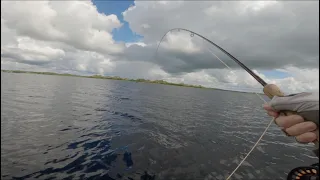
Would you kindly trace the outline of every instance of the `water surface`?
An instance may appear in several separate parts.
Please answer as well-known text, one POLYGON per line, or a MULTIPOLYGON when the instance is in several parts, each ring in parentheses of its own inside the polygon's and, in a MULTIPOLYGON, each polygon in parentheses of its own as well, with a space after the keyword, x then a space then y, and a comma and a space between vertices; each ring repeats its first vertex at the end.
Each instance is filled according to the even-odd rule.
MULTIPOLYGON (((216 90, 189 88, 163 85, 110 80, 28 74, 2 73, 1 72, 1 179, 153 179, 157 180, 184 179, 224 179, 237 165, 241 159, 254 143, 267 125, 270 119, 263 110, 261 100, 252 94, 229 92, 216 90)), ((286 173, 297 166, 308 165, 318 161, 310 151, 311 146, 299 145, 291 138, 286 136, 273 124, 268 133, 258 147, 238 170, 232 179, 286 179, 286 173)))

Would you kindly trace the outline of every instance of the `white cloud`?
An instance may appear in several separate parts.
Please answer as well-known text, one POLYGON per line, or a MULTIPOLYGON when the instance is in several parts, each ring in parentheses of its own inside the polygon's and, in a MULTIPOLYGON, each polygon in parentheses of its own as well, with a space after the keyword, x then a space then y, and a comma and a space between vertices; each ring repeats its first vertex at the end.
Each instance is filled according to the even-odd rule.
POLYGON ((179 51, 185 53, 194 53, 199 52, 201 51, 200 47, 198 47, 194 44, 192 39, 190 39, 190 34, 185 34, 187 33, 182 34, 178 34, 168 33, 165 38, 165 39, 161 44, 162 47, 173 51, 179 51))
POLYGON ((124 14, 124 19, 129 22, 131 28, 137 33, 142 35, 146 44, 157 42, 165 32, 170 29, 179 27, 193 30, 207 37, 241 59, 244 63, 253 68, 282 68, 290 64, 293 66, 312 67, 318 64, 318 51, 319 45, 317 39, 319 36, 319 19, 317 15, 319 14, 318 2, 303 1, 297 2, 278 1, 274 2, 232 1, 207 1, 203 2, 193 1, 170 1, 166 4, 158 5, 158 2, 144 2, 138 1, 133 8, 128 9, 124 14), (144 28, 140 26, 147 23, 151 28, 144 28), (310 61, 305 64, 304 61, 310 61))
POLYGON ((125 44, 127 48, 128 47, 129 47, 133 45, 137 45, 143 47, 147 46, 145 43, 141 42, 135 42, 131 43, 127 43, 125 44))
POLYGON ((302 68, 293 67, 289 67, 285 69, 282 70, 292 75, 293 76, 285 78, 279 79, 270 79, 269 82, 278 85, 288 93, 293 93, 307 91, 319 91, 319 68, 301 69, 302 68))
POLYGON ((279 5, 280 4, 276 1, 240 1, 239 3, 240 7, 239 7, 243 13, 247 12, 248 11, 254 11, 254 12, 263 10, 265 8, 272 6, 272 8, 275 8, 275 5, 279 5))
POLYGON ((4 57, 11 58, 19 62, 23 62, 27 64, 29 63, 32 64, 39 64, 48 63, 55 60, 59 60, 63 58, 65 54, 64 50, 50 46, 44 42, 29 38, 30 37, 21 37, 17 36, 16 40, 16 44, 9 44, 6 46, 1 47, 1 56, 4 57))
POLYGON ((26 36, 34 39, 48 41, 53 41, 63 43, 78 49, 90 51, 96 51, 102 53, 111 53, 122 52, 124 45, 115 43, 110 32, 115 28, 121 27, 121 23, 115 15, 106 15, 98 13, 96 8, 91 1, 67 1, 63 3, 59 1, 25 1, 21 2, 11 1, 1 1, 1 16, 5 21, 1 24, 16 32, 17 35, 22 36, 26 36))
MULTIPOLYGON (((168 81, 202 85, 212 87, 228 88, 232 87, 258 89, 262 87, 244 70, 234 69, 235 74, 231 73, 207 51, 206 47, 212 47, 197 37, 190 37, 190 33, 168 33, 160 47, 159 58, 154 57, 155 50, 161 37, 167 30, 178 27, 189 28, 207 37, 234 55, 251 68, 268 82, 278 84, 286 93, 318 90, 319 82, 319 56, 318 45, 319 33, 318 2, 252 1, 206 1, 202 2, 170 1, 137 1, 134 6, 130 7, 122 14, 132 30, 144 37, 138 42, 116 43, 112 36, 112 30, 123 27, 116 15, 107 15, 99 13, 91 1, 25 1, 21 2, 9 1, 1 1, 1 68, 49 71, 114 75, 132 78, 163 79, 168 81), (258 72, 262 69, 286 71, 291 77, 277 79, 268 77, 258 72)), ((218 53, 217 55, 227 62, 225 57, 218 53)))
POLYGON ((113 65, 110 59, 112 58, 111 54, 121 52, 125 48, 125 44, 119 44, 114 41, 111 34, 113 29, 121 27, 121 24, 116 15, 106 15, 99 13, 91 1, 70 1, 64 2, 56 1, 27 1, 23 2, 7 1, 2 1, 1 4, 1 37, 1 52, 3 68, 7 68, 14 67, 22 69, 28 67, 32 70, 36 69, 36 66, 28 66, 22 64, 37 65, 47 69, 61 72, 72 71, 86 73, 98 73, 103 74, 107 72, 111 72, 113 65), (5 61, 17 62, 18 64, 7 63, 5 61))

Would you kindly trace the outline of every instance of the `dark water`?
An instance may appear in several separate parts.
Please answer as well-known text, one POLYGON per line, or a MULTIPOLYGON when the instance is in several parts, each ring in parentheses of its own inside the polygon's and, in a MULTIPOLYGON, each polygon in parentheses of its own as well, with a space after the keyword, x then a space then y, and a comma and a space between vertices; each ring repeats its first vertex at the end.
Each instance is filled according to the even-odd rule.
MULTIPOLYGON (((254 95, 221 91, 119 81, 80 78, 24 74, 1 73, 1 179, 153 179, 222 179, 232 172, 239 162, 241 157, 251 148, 270 120, 264 113, 261 100, 254 95)), ((273 125, 262 142, 233 177, 233 179, 285 179, 288 171, 295 167, 302 165, 309 165, 317 161, 310 151, 310 146, 296 144, 293 139, 286 137, 273 125)))

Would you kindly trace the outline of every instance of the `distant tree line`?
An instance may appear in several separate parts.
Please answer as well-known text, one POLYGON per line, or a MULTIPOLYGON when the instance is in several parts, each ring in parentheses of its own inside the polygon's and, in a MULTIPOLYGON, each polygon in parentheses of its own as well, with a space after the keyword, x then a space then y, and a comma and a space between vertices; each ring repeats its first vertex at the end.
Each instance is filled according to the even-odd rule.
POLYGON ((60 74, 61 73, 47 72, 35 72, 29 71, 11 70, 1 70, 2 72, 13 73, 25 73, 34 74, 51 75, 66 76, 81 77, 90 78, 101 79, 120 80, 130 81, 137 82, 149 83, 160 84, 178 86, 188 87, 201 88, 205 88, 204 86, 198 85, 192 85, 181 83, 173 83, 162 80, 156 80, 138 79, 134 79, 122 78, 118 76, 104 76, 100 75, 84 76, 70 74, 66 73, 60 74))

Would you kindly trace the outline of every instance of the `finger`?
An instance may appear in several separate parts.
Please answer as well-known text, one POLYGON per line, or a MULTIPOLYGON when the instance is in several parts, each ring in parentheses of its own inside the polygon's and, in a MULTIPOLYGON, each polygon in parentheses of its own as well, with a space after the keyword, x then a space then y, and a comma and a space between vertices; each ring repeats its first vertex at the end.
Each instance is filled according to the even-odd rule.
POLYGON ((277 118, 279 114, 277 112, 271 111, 267 111, 267 113, 268 115, 276 118, 276 116, 277 118))
POLYGON ((278 117, 279 113, 277 113, 274 109, 273 111, 272 107, 267 104, 264 104, 263 107, 266 111, 267 109, 267 113, 269 116, 278 117))
POLYGON ((314 131, 313 132, 315 133, 317 137, 316 141, 317 140, 319 143, 319 129, 318 128, 314 131))
POLYGON ((276 111, 268 104, 263 104, 263 108, 268 111, 276 111))
POLYGON ((275 119, 277 125, 284 128, 288 128, 296 124, 304 122, 304 121, 303 117, 302 117, 298 115, 291 115, 287 116, 280 116, 275 119))
POLYGON ((302 134, 316 130, 317 128, 316 124, 312 122, 308 121, 309 122, 304 122, 296 124, 290 127, 285 129, 286 132, 291 136, 298 136, 302 134))
POLYGON ((309 143, 315 141, 317 138, 317 136, 315 132, 309 132, 305 133, 295 137, 296 140, 300 143, 309 143))
POLYGON ((270 105, 266 104, 264 104, 263 107, 266 111, 267 109, 267 114, 270 116, 275 117, 275 118, 279 116, 279 113, 277 112, 273 109, 272 108, 270 105))

